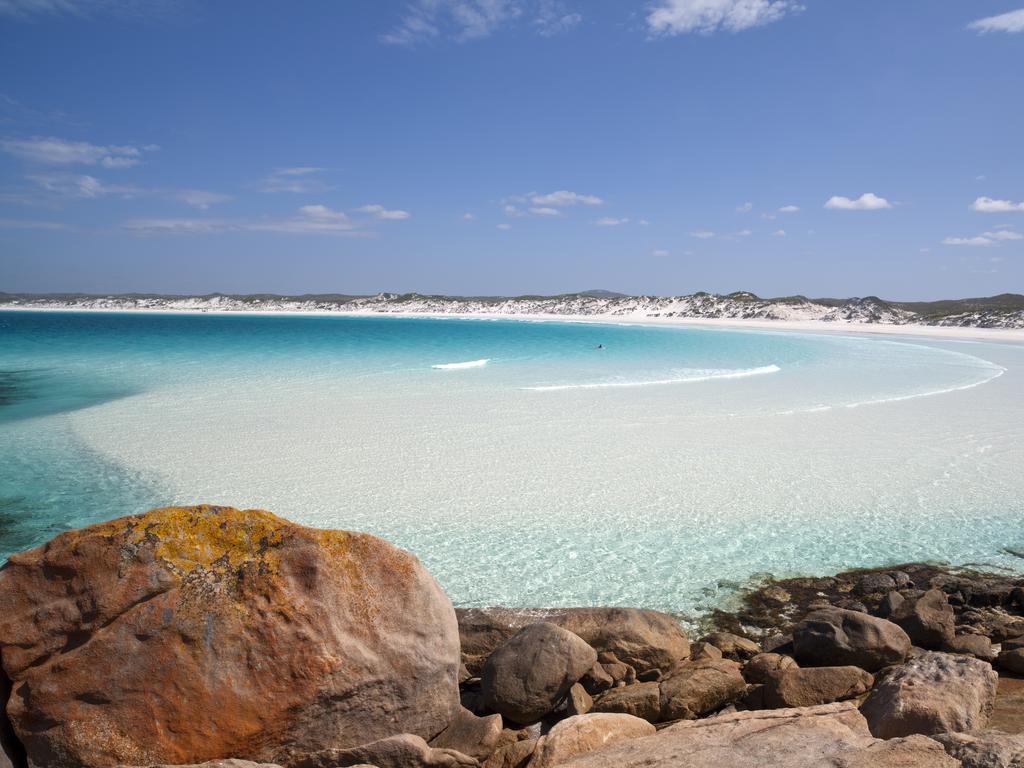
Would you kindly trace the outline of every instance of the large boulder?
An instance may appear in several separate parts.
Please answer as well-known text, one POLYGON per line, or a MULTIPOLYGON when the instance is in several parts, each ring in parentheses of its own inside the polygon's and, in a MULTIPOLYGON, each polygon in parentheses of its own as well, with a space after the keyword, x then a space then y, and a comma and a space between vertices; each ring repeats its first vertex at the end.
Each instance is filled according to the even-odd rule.
POLYGON ((355 768, 359 766, 372 766, 376 768, 479 768, 480 763, 476 759, 453 750, 430 747, 421 737, 411 734, 399 734, 348 749, 326 749, 304 755, 287 763, 286 768, 355 768))
POLYGON ((768 674, 765 681, 764 703, 767 708, 788 708, 814 706, 854 698, 868 692, 875 680, 872 675, 858 667, 845 666, 841 667, 813 667, 803 668, 793 667, 768 674))
POLYGON ((961 762, 963 768, 1021 768, 1024 764, 1024 735, 1003 733, 996 731, 985 731, 972 733, 950 733, 936 735, 932 737, 943 746, 948 754, 961 762))
POLYGON ((873 673, 886 666, 902 662, 910 652, 911 642, 905 631, 891 622, 859 612, 837 608, 824 608, 811 613, 794 629, 794 656, 801 665, 820 666, 856 666, 873 673))
POLYGON ((757 655, 744 665, 742 673, 747 682, 753 684, 765 684, 769 676, 775 673, 780 673, 788 669, 797 668, 797 664, 791 657, 774 653, 762 653, 757 655))
POLYGON ((990 664, 970 657, 928 651, 891 672, 877 683, 861 707, 874 735, 886 739, 917 734, 927 735, 985 729, 992 712, 998 684, 998 676, 990 664))
POLYGON ((739 664, 728 659, 687 661, 676 666, 666 678, 660 681, 661 708, 660 706, 660 720, 692 719, 712 713, 736 701, 745 692, 746 684, 741 673, 739 664))
POLYGON ((938 589, 930 589, 917 598, 906 599, 889 614, 888 620, 900 626, 907 634, 914 645, 933 650, 947 650, 954 639, 955 631, 955 621, 953 609, 944 592, 938 589))
POLYGON ((184 764, 229 757, 281 763, 295 755, 329 747, 348 747, 403 731, 431 739, 446 727, 459 706, 456 678, 459 662, 457 622, 450 601, 415 557, 373 536, 342 531, 320 531, 292 524, 265 511, 203 506, 161 509, 63 533, 44 546, 13 556, 0 572, 0 654, 13 688, 6 710, 33 767, 184 764))
POLYGON ((461 708, 447 728, 430 741, 430 747, 454 750, 483 761, 496 750, 503 733, 503 725, 501 716, 496 714, 484 717, 479 717, 465 708, 461 708))
POLYGON ((689 641, 677 619, 667 614, 651 610, 607 607, 546 609, 498 608, 457 609, 464 661, 471 672, 478 672, 486 659, 496 648, 525 626, 542 621, 552 623, 579 636, 598 652, 612 652, 621 661, 641 672, 655 668, 666 670, 689 656, 689 641))
POLYGON ((956 761, 948 758, 936 742, 922 737, 904 742, 882 742, 871 737, 865 721, 851 702, 809 708, 739 712, 695 721, 686 721, 667 727, 653 735, 616 744, 567 760, 559 768, 723 768, 749 768, 754 765, 778 768, 956 768, 956 761))
POLYGON ((529 768, 553 768, 576 756, 587 753, 608 745, 655 734, 655 727, 646 721, 627 714, 596 713, 571 717, 556 724, 546 736, 540 738, 529 768))
POLYGON ((566 697, 569 690, 597 661, 597 652, 575 634, 548 622, 540 622, 527 626, 499 647, 488 658, 482 671, 481 688, 484 703, 487 708, 514 722, 525 724, 533 723, 547 714, 566 697))

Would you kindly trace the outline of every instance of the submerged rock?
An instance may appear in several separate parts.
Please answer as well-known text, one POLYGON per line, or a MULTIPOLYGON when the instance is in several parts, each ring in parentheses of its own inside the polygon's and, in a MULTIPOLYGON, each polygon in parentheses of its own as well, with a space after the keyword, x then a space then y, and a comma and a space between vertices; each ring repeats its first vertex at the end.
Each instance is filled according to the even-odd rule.
POLYGON ((230 757, 281 763, 298 754, 329 747, 348 747, 403 731, 431 739, 447 726, 458 708, 459 644, 454 610, 439 586, 414 556, 372 536, 342 531, 320 531, 292 524, 265 511, 203 506, 161 509, 63 533, 45 546, 13 556, 0 573, 0 648, 4 670, 14 686, 6 711, 33 767, 183 764, 230 757))
POLYGON ((892 738, 916 734, 931 735, 940 733, 979 730, 987 726, 994 705, 999 676, 988 663, 969 657, 942 653, 928 652, 908 662, 890 673, 877 683, 861 707, 873 734, 881 738, 892 738))

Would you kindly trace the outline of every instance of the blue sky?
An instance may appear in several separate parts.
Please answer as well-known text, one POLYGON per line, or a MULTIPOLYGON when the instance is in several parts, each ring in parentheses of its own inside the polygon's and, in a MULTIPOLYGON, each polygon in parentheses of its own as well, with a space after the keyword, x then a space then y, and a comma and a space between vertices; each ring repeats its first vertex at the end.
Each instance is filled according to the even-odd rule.
POLYGON ((921 299, 1024 291, 1024 2, 1015 0, 365 0, 200 3, 194 0, 0 0, 0 291, 370 293, 384 290, 471 294, 553 293, 599 287, 634 293, 752 290, 762 295, 864 296, 921 299))

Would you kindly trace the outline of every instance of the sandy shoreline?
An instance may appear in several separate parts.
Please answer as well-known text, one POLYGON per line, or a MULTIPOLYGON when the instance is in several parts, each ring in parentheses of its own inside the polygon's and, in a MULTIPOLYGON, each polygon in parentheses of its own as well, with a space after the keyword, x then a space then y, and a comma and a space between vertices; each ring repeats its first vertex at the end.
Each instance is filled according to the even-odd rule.
POLYGON ((939 326, 916 324, 901 325, 878 323, 827 322, 815 320, 786 320, 674 317, 654 317, 643 315, 574 315, 570 314, 409 312, 306 310, 163 309, 110 309, 106 308, 1 306, 0 311, 73 312, 262 316, 309 317, 378 317, 489 320, 512 320, 534 322, 559 322, 628 325, 642 325, 786 333, 813 333, 870 336, 897 336, 936 340, 999 343, 1024 343, 1024 329, 939 326))

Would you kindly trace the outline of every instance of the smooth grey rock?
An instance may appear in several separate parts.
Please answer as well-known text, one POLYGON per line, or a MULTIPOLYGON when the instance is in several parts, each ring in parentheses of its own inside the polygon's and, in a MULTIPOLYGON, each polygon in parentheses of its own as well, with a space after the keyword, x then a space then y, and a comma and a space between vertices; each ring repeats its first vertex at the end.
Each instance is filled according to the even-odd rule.
POLYGON ((954 639, 955 629, 955 621, 953 609, 943 591, 932 588, 916 599, 906 599, 889 615, 889 620, 903 628, 914 645, 933 650, 945 650, 954 639))

